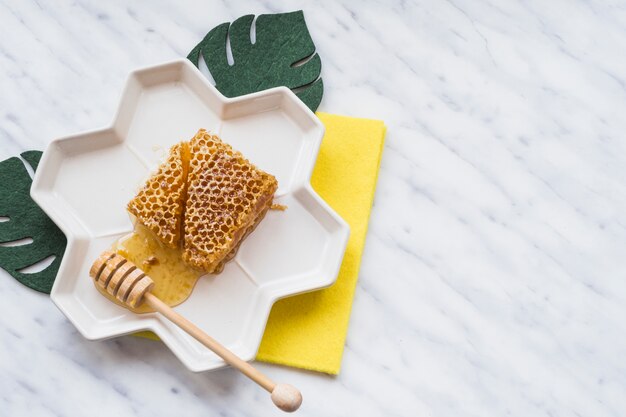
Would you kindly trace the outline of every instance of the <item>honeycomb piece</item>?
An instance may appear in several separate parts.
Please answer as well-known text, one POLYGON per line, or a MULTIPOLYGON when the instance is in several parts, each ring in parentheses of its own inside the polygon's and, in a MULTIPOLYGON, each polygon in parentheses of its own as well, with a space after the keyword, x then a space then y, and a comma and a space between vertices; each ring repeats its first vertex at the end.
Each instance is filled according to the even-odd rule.
POLYGON ((161 165, 158 170, 146 183, 134 198, 129 202, 127 207, 128 211, 136 217, 138 221, 149 229, 162 243, 171 248, 177 248, 181 239, 182 220, 185 201, 188 152, 187 143, 181 143, 173 146, 170 150, 167 160, 161 165))
POLYGON ((189 264, 210 273, 221 271, 225 262, 233 257, 242 240, 249 234, 263 217, 271 205, 278 185, 275 178, 252 165, 244 156, 216 137, 201 129, 189 143, 191 157, 189 165, 187 199, 185 208, 183 260, 189 264))

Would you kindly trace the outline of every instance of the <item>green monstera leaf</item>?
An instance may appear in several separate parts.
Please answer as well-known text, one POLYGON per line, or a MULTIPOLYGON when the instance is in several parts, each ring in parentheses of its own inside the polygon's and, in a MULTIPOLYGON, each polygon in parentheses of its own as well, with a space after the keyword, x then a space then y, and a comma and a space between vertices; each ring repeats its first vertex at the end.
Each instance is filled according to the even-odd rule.
MULTIPOLYGON (((49 293, 57 273, 66 245, 66 239, 64 235, 36 204, 30 197, 30 189, 32 181, 24 163, 20 158, 14 157, 0 162, 0 266, 21 283, 40 292, 49 293), (35 272, 30 272, 29 267, 34 267, 44 264, 44 268, 35 272)), ((21 154, 22 158, 36 171, 42 152, 38 151, 28 151, 21 154)))
POLYGON ((247 15, 239 18, 231 23, 224 23, 211 30, 204 38, 189 54, 187 58, 198 67, 201 54, 216 83, 216 88, 227 97, 233 97, 279 86, 287 86, 314 112, 319 105, 323 94, 323 83, 320 77, 321 67, 321 59, 315 52, 315 47, 306 25, 302 11, 287 13, 259 15, 255 25, 256 40, 252 42, 251 31, 255 15, 247 15), (227 58, 227 41, 229 39, 234 63, 230 65, 227 58))

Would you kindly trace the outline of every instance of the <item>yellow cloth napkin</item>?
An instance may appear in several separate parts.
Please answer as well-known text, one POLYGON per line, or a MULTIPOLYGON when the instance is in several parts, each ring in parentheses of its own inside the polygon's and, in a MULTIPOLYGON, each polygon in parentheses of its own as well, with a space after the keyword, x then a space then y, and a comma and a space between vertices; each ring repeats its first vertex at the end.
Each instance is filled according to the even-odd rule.
POLYGON ((334 374, 339 372, 348 326, 350 313, 375 189, 386 129, 383 121, 354 118, 317 112, 318 116, 325 126, 326 130, 311 181, 313 187, 324 200, 350 225, 351 233, 342 265, 336 283, 329 288, 280 300, 273 306, 257 356, 257 360, 334 374))
MULTIPOLYGON (((327 289, 299 295, 280 300, 273 306, 256 359, 262 361, 338 375, 346 337, 351 309, 375 189, 386 129, 382 121, 348 117, 317 112, 318 116, 325 126, 326 130, 311 181, 315 190, 350 226, 350 236, 345 254, 336 283, 327 289)), ((136 335, 159 340, 152 332, 141 332, 136 335)))

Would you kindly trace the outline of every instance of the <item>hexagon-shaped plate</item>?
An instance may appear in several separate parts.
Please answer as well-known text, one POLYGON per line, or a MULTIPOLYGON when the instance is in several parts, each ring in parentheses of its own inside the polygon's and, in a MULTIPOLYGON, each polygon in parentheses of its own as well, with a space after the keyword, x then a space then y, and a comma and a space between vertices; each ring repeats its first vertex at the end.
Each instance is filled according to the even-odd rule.
POLYGON ((191 138, 200 127, 214 132, 262 169, 275 175, 279 182, 276 201, 289 207, 285 212, 271 211, 242 245, 236 257, 220 275, 202 277, 188 300, 176 307, 178 311, 247 361, 253 359, 258 348, 272 304, 279 298, 329 286, 335 281, 344 253, 349 232, 348 226, 310 187, 310 178, 324 130, 320 121, 289 89, 281 87, 236 98, 223 97, 188 60, 179 60, 133 72, 130 76, 112 126, 52 141, 44 154, 35 176, 31 193, 33 198, 67 235, 68 246, 51 294, 52 299, 87 339, 103 339, 143 330, 154 331, 189 369, 197 372, 225 366, 222 360, 158 314, 137 315, 112 303, 98 293, 88 275, 90 265, 98 255, 120 237, 133 230, 125 206, 173 144, 191 138))

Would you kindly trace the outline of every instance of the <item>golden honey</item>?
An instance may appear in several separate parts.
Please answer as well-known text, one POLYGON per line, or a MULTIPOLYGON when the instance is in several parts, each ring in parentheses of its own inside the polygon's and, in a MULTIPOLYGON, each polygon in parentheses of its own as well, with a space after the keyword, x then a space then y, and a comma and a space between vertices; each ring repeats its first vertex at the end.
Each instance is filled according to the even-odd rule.
MULTIPOLYGON (((204 273, 187 265, 182 259, 182 250, 169 248, 162 244, 159 240, 155 238, 154 234, 141 224, 137 224, 134 232, 123 237, 114 244, 113 250, 127 259, 145 272, 154 282, 153 294, 170 306, 175 306, 183 302, 190 296, 199 277, 204 273)), ((148 312, 152 310, 144 305, 134 311, 141 313, 148 312)), ((120 303, 107 293, 108 298, 120 303)))

